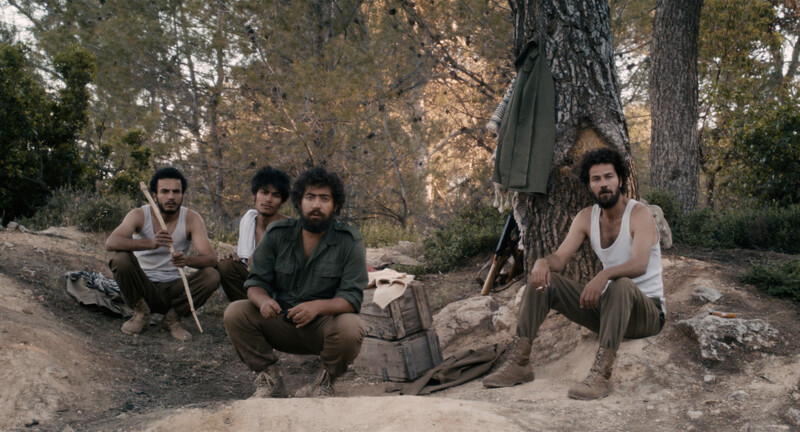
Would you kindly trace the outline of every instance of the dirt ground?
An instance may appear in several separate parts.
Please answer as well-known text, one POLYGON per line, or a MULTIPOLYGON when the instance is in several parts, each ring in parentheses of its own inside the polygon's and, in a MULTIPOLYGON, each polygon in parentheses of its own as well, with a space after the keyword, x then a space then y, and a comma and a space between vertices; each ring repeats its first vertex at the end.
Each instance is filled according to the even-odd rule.
MULTIPOLYGON (((339 431, 500 430, 570 431, 574 430, 687 431, 693 430, 770 431, 800 430, 800 309, 790 302, 771 299, 736 278, 752 262, 788 259, 783 255, 741 251, 708 251, 680 248, 664 252, 664 276, 668 307, 668 323, 657 337, 623 342, 614 371, 614 392, 606 398, 591 402, 572 401, 565 396, 570 385, 586 376, 597 345, 597 337, 558 315, 550 315, 534 345, 535 382, 507 389, 484 389, 478 380, 424 397, 396 396, 385 392, 383 382, 348 372, 337 384, 337 397, 325 399, 246 400, 252 392, 252 375, 235 355, 220 321, 228 300, 219 292, 198 313, 205 332, 200 334, 188 318, 183 322, 195 337, 191 343, 176 342, 156 324, 136 338, 119 332, 123 319, 80 306, 65 293, 63 276, 67 271, 84 269, 108 274, 107 255, 101 248, 104 237, 61 227, 37 234, 0 230, 0 405, 0 430, 59 431, 140 430, 168 431, 205 430, 339 431), (710 286, 724 294, 714 308, 736 312, 746 319, 762 319, 779 331, 775 346, 744 351, 723 363, 701 362, 696 344, 677 329, 675 322, 702 314, 706 305, 691 295, 700 286, 710 286)), ((473 280, 482 260, 478 259, 451 273, 421 278, 439 308, 448 302, 478 295, 480 288, 473 280)), ((282 373, 290 389, 308 387, 319 364, 315 356, 284 356, 281 360, 282 373)), ((445 350, 445 356, 460 349, 506 340, 510 333, 487 328, 457 337, 445 350)), ((512 304, 517 291, 511 289, 493 295, 499 304, 512 304)))

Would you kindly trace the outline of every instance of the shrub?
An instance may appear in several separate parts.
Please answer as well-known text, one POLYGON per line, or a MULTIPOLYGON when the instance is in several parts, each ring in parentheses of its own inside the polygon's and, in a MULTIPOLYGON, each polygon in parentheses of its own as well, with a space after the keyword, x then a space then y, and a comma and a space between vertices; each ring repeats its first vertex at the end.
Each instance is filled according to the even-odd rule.
POLYGON ((755 265, 745 274, 740 278, 742 282, 755 285, 762 291, 769 295, 781 298, 790 298, 796 302, 800 302, 800 256, 791 261, 785 263, 769 265, 755 265))
POLYGON ((785 253, 800 253, 800 205, 792 205, 784 208, 769 207, 761 208, 747 207, 733 208, 718 212, 708 207, 694 212, 680 219, 680 223, 673 227, 673 237, 676 241, 690 245, 714 248, 737 248, 761 250, 768 250, 785 253))
POLYGON ((48 199, 46 204, 30 217, 20 219, 20 223, 29 228, 39 230, 52 226, 63 226, 76 225, 84 231, 110 231, 120 224, 127 212, 134 208, 136 204, 132 198, 118 194, 100 194, 95 192, 81 191, 76 191, 66 188, 60 188, 53 192, 48 199))
POLYGON ((456 216, 423 240, 423 250, 428 271, 446 271, 451 269, 464 259, 475 255, 479 253, 493 250, 501 234, 507 215, 500 214, 496 209, 490 206, 480 206, 472 208, 463 208, 456 212, 456 216))
POLYGON ((401 241, 408 241, 415 242, 419 240, 419 234, 413 229, 408 227, 404 228, 394 221, 378 220, 373 219, 360 224, 359 229, 364 239, 366 247, 381 247, 394 245, 401 241))

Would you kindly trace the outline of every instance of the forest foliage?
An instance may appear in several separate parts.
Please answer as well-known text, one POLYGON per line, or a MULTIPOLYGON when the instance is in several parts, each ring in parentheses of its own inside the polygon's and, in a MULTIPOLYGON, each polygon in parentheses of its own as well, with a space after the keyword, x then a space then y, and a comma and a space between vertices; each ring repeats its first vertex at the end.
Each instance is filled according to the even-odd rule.
MULTIPOLYGON (((251 201, 246 182, 258 166, 273 165, 294 176, 310 165, 324 165, 342 174, 347 186, 348 204, 342 215, 355 223, 386 223, 417 231, 443 226, 460 211, 490 203, 491 156, 496 142, 484 127, 513 76, 512 25, 508 2, 497 0, 379 0, 225 1, 117 0, 66 2, 47 0, 10 0, 0 30, 2 58, 0 160, 3 175, 0 196, 4 221, 31 213, 61 187, 138 197, 135 185, 158 167, 171 164, 185 171, 190 181, 189 200, 204 216, 211 232, 230 232, 251 201)), ((800 50, 800 13, 796 2, 785 0, 705 0, 702 13, 698 58, 700 91, 701 201, 716 210, 738 205, 786 206, 798 202, 798 54, 800 50)), ((647 85, 654 0, 616 0, 610 2, 617 66, 642 191, 647 191, 649 116, 647 85)))

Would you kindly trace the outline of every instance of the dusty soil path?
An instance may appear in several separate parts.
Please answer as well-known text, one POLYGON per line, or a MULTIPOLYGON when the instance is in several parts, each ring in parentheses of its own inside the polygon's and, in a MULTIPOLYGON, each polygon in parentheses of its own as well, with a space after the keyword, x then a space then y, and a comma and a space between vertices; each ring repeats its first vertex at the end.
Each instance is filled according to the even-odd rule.
MULTIPOLYGON (((245 400, 250 394, 252 376, 235 356, 220 322, 227 301, 218 293, 199 311, 205 334, 192 329, 195 339, 190 343, 175 342, 155 324, 137 338, 118 332, 123 319, 82 308, 64 292, 63 273, 81 269, 108 273, 102 237, 61 228, 39 235, 0 230, 0 396, 0 430, 79 431, 88 430, 148 430, 401 431, 524 430, 561 431, 584 430, 678 431, 691 430, 774 431, 800 430, 800 314, 794 304, 765 297, 752 287, 742 285, 736 278, 750 260, 787 259, 779 255, 737 251, 708 252, 685 249, 666 253, 664 263, 669 316, 663 333, 648 339, 623 342, 614 373, 615 392, 600 401, 582 402, 566 399, 567 387, 586 376, 598 338, 557 315, 550 316, 534 346, 535 382, 511 388, 487 390, 475 381, 425 397, 394 396, 384 392, 384 383, 348 372, 337 385, 338 397, 327 399, 245 400), (704 312, 706 304, 691 295, 700 286, 710 286, 724 294, 715 307, 735 311, 749 319, 762 318, 779 331, 779 340, 773 347, 744 351, 724 363, 711 364, 700 361, 696 345, 676 328, 675 323, 704 312)), ((424 277, 423 282, 432 290, 477 294, 479 288, 469 281, 477 270, 473 264, 453 273, 424 277)), ((319 363, 315 357, 286 356, 282 358, 283 375, 291 389, 308 386, 319 363)), ((507 339, 509 330, 488 327, 457 336, 444 353, 507 339)), ((497 303, 513 305, 516 292, 509 290, 495 295, 497 303)))

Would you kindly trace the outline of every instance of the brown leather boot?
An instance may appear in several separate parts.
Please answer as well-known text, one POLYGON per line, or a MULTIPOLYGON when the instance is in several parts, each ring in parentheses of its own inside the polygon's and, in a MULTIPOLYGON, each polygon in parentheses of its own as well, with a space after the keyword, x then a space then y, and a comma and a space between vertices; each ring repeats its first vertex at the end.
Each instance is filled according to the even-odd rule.
POLYGON ((142 298, 133 306, 134 314, 131 319, 127 321, 122 325, 121 330, 124 333, 130 335, 135 335, 140 333, 149 323, 149 318, 150 310, 145 300, 142 298))
POLYGON ((287 392, 278 368, 274 363, 256 374, 255 385, 256 389, 251 398, 286 398, 289 396, 287 392))
POLYGON ((611 392, 612 388, 610 380, 613 365, 616 355, 616 350, 609 348, 600 348, 597 353, 594 363, 587 378, 582 382, 569 389, 568 394, 569 398, 584 400, 590 400, 602 398, 606 396, 611 392))
POLYGON ((534 375, 532 367, 530 364, 530 356, 532 345, 532 341, 526 337, 515 337, 515 338, 507 349, 511 351, 511 355, 499 369, 486 377, 483 381, 484 387, 491 388, 508 387, 524 383, 534 381, 534 375))
POLYGON ((330 397, 334 396, 334 385, 336 378, 331 375, 324 366, 318 374, 313 385, 310 393, 311 397, 330 397))
POLYGON ((191 341, 192 335, 180 325, 180 318, 174 308, 171 308, 164 316, 162 323, 162 327, 170 332, 172 337, 180 341, 191 341))

